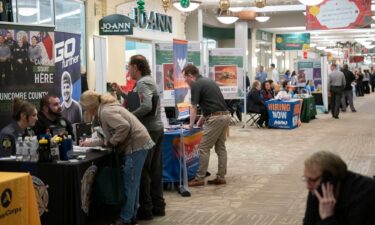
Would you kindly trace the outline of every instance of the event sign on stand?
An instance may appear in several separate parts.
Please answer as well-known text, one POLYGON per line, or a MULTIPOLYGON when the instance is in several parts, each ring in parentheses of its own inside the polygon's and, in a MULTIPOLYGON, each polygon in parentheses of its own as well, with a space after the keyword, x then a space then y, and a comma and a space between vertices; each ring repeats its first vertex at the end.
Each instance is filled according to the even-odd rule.
POLYGON ((306 60, 302 60, 297 62, 297 69, 298 73, 297 78, 297 86, 305 86, 307 82, 312 80, 314 81, 314 85, 316 89, 322 90, 322 84, 321 67, 321 63, 320 61, 306 60))
POLYGON ((307 6, 306 11, 306 30, 317 30, 340 29, 367 28, 370 28, 371 22, 372 24, 371 0, 324 0, 321 4, 314 6, 307 6))
POLYGON ((215 80, 219 87, 225 99, 237 99, 244 98, 245 94, 244 85, 244 79, 243 56, 243 49, 235 49, 223 48, 221 49, 212 49, 208 51, 209 59, 209 78, 215 80))
POLYGON ((297 127, 300 119, 300 117, 301 101, 299 99, 285 100, 281 100, 271 99, 273 100, 266 101, 266 106, 268 110, 269 120, 269 127, 274 128, 292 129, 297 127))

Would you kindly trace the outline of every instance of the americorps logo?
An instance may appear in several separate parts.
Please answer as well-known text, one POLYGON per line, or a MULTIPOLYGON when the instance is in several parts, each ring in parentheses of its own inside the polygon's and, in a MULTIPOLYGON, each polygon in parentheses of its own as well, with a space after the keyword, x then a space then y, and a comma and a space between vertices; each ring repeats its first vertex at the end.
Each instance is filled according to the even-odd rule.
POLYGON ((8 188, 4 190, 1 195, 1 203, 2 207, 6 208, 11 204, 12 198, 12 191, 8 188))

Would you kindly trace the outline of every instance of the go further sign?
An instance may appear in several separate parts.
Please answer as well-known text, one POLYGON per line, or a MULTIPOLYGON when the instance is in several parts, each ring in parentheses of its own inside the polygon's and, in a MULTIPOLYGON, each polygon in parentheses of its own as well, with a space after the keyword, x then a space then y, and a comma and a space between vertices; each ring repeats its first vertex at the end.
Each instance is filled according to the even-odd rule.
POLYGON ((118 14, 114 14, 102 18, 99 22, 100 35, 132 35, 133 31, 134 21, 128 17, 123 15, 118 14))

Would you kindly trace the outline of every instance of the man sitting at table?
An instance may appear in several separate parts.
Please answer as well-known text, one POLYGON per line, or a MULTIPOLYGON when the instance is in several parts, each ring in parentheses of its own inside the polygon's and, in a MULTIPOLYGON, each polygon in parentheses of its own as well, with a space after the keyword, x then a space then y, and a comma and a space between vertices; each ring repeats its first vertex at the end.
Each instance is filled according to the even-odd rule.
POLYGON ((268 113, 266 107, 262 98, 261 89, 261 85, 259 81, 255 80, 252 85, 252 87, 248 95, 248 112, 253 113, 257 113, 261 114, 261 115, 258 121, 257 120, 258 127, 263 127, 264 122, 266 127, 267 125, 268 127, 268 113))
POLYGON ((38 120, 34 128, 35 134, 39 136, 39 135, 46 134, 48 128, 52 135, 66 134, 71 135, 74 140, 73 129, 71 123, 61 115, 62 109, 59 98, 53 95, 44 95, 40 101, 40 108, 38 114, 38 120))

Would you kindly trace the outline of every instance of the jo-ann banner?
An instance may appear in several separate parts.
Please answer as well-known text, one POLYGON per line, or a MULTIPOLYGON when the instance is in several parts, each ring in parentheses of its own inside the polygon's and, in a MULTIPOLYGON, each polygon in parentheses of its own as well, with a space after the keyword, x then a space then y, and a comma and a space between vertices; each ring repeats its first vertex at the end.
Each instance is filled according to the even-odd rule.
POLYGON ((192 130, 184 130, 182 135, 180 130, 170 131, 166 132, 164 137, 163 144, 163 149, 168 152, 163 152, 163 182, 176 182, 180 181, 180 158, 182 153, 181 144, 181 136, 183 136, 183 142, 185 153, 184 158, 185 156, 188 178, 194 178, 199 166, 199 156, 198 147, 201 140, 203 134, 200 129, 194 129, 192 130))
POLYGON ((300 118, 300 108, 301 104, 299 99, 295 99, 286 101, 274 100, 270 100, 266 102, 266 106, 268 110, 269 120, 269 126, 275 128, 284 128, 289 129, 296 128, 298 125, 300 118))
POLYGON ((243 61, 243 49, 235 49, 224 48, 220 49, 213 49, 209 50, 209 78, 215 80, 219 87, 225 99, 236 99, 244 97, 245 93, 244 86, 243 61))
POLYGON ((310 49, 310 33, 302 33, 300 34, 277 34, 276 37, 276 50, 305 50, 310 49))
MULTIPOLYGON (((159 89, 161 93, 163 104, 165 106, 175 106, 174 95, 174 84, 173 69, 174 71, 173 58, 174 55, 173 50, 173 46, 172 42, 166 42, 162 43, 155 43, 155 48, 156 70, 156 81, 158 85, 159 89)), ((198 67, 200 71, 202 71, 200 63, 201 57, 200 46, 200 42, 188 42, 188 62, 198 67)))
POLYGON ((55 32, 55 50, 56 84, 56 89, 58 94, 61 98, 62 104, 62 115, 66 118, 72 123, 78 123, 82 122, 82 112, 81 107, 78 102, 81 94, 80 57, 80 35, 62 32, 55 32))
POLYGON ((183 40, 179 40, 173 39, 173 51, 174 55, 173 60, 173 72, 175 95, 176 112, 178 119, 188 118, 190 115, 190 98, 188 94, 189 90, 189 87, 185 81, 182 72, 183 68, 188 64, 187 59, 188 61, 187 46, 187 41, 183 40))
POLYGON ((367 28, 369 28, 372 22, 371 4, 371 0, 324 0, 321 4, 314 6, 307 6, 306 13, 306 30, 317 30, 340 29, 367 28))
POLYGON ((0 119, 0 128, 6 125, 10 120, 12 110, 13 100, 16 97, 26 100, 35 104, 38 108, 40 99, 45 95, 50 93, 55 94, 55 80, 56 82, 53 49, 54 51, 54 32, 48 32, 44 29, 38 30, 37 28, 25 27, 21 27, 18 29, 10 29, 5 26, 0 26, 0 119))

